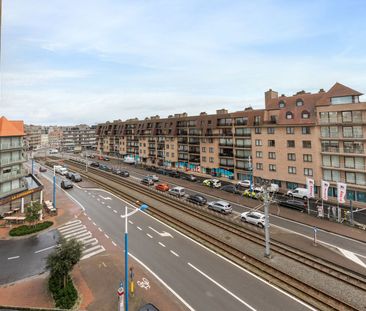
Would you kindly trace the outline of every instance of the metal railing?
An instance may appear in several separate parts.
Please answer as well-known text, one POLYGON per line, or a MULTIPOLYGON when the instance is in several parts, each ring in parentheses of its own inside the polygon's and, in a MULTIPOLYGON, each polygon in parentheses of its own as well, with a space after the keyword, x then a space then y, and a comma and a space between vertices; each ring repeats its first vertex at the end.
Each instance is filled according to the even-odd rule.
POLYGON ((19 178, 26 175, 26 171, 23 169, 19 169, 21 170, 13 171, 8 173, 4 173, 0 174, 0 182, 3 182, 18 178, 19 178))
POLYGON ((0 162, 0 166, 8 165, 11 164, 15 164, 25 162, 26 160, 26 159, 22 157, 18 159, 1 159, 0 162))

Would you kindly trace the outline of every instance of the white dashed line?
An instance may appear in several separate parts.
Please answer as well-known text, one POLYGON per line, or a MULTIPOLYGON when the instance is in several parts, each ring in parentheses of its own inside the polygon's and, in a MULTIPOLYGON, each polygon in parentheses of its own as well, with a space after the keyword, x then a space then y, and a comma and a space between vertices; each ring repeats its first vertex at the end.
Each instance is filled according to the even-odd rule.
POLYGON ((99 197, 98 199, 97 197, 97 201, 100 201, 99 197))
POLYGON ((92 195, 93 198, 95 198, 95 195, 92 195))
POLYGON ((101 203, 104 205, 106 203, 102 201, 101 203))
POLYGON ((175 252, 171 250, 170 251, 171 253, 177 257, 179 257, 179 255, 175 252))
POLYGON ((150 235, 151 234, 146 234, 148 237, 152 239, 154 237, 150 235))
POLYGON ((141 231, 143 229, 141 227, 137 226, 137 229, 141 231))
POLYGON ((91 221, 91 218, 89 217, 88 216, 88 220, 91 221))
POLYGON ((117 245, 113 240, 112 243, 114 246, 118 246, 117 245))
POLYGON ((83 215, 84 213, 84 216, 88 216, 87 215, 84 211, 83 215))
POLYGON ((131 224, 133 224, 133 222, 131 220, 127 221, 131 224))
POLYGON ((104 234, 107 239, 109 239, 109 236, 106 234, 104 234))
POLYGON ((163 243, 159 242, 158 244, 162 246, 162 247, 166 247, 163 243))
POLYGON ((99 226, 98 229, 101 233, 102 231, 102 230, 99 226))
POLYGON ((124 216, 122 215, 119 216, 122 218, 124 218, 124 216))
POLYGON ((34 253, 38 253, 46 251, 55 247, 57 246, 55 245, 48 247, 34 252, 34 253))
POLYGON ((93 224, 94 225, 96 226, 96 223, 94 221, 93 224))
POLYGON ((15 256, 13 257, 9 257, 8 260, 18 259, 20 256, 15 256))
POLYGON ((111 206, 108 205, 107 207, 110 209, 111 209, 111 206))

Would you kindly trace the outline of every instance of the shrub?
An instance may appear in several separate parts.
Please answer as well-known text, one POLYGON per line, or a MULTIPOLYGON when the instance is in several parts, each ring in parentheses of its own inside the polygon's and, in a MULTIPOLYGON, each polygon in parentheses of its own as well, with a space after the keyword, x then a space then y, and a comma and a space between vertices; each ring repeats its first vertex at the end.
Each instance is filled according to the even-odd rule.
POLYGON ((63 287, 63 279, 56 275, 51 275, 49 281, 49 288, 55 301, 56 307, 63 309, 71 309, 75 304, 77 300, 78 296, 77 291, 74 286, 71 278, 68 274, 67 279, 66 285, 67 286, 63 287))
POLYGON ((49 221, 44 221, 46 222, 39 223, 36 225, 29 226, 27 225, 23 225, 16 228, 11 229, 9 233, 10 236, 21 236, 37 232, 45 229, 53 225, 53 222, 49 221))

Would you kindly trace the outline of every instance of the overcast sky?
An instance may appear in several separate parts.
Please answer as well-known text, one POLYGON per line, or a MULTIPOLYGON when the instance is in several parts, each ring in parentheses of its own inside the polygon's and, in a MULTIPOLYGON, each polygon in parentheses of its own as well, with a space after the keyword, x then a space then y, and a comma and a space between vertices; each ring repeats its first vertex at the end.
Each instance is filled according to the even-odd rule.
POLYGON ((365 23, 366 1, 360 0, 273 1, 217 0, 144 0, 3 0, 0 113, 10 119, 23 119, 27 124, 64 125, 84 123, 91 124, 110 120, 149 116, 159 114, 162 118, 174 113, 186 112, 191 116, 203 111, 214 113, 217 109, 226 108, 230 111, 241 110, 248 106, 264 108, 264 92, 270 88, 290 96, 300 90, 316 92, 321 88, 328 89, 337 81, 361 92, 366 92, 366 28, 365 23))

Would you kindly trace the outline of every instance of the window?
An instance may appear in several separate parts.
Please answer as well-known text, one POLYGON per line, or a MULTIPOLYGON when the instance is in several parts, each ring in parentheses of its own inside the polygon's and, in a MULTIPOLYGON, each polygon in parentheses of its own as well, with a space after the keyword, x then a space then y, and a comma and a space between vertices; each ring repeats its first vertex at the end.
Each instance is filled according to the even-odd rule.
POLYGON ((323 169, 323 179, 329 181, 340 181, 340 172, 336 170, 323 169))
POLYGON ((203 156, 202 158, 202 162, 206 162, 207 158, 206 160, 206 156, 203 156))
POLYGON ((347 183, 351 183, 354 184, 356 180, 356 176, 355 173, 351 172, 346 172, 346 181, 347 183))
POLYGON ((166 157, 169 157, 169 152, 166 152, 166 157))
POLYGON ((350 111, 346 111, 342 112, 342 122, 344 123, 348 122, 352 122, 352 112, 350 111))
POLYGON ((209 162, 212 163, 214 162, 214 158, 213 157, 209 157, 209 162))
POLYGON ((261 116, 255 116, 254 119, 254 125, 259 125, 261 121, 261 116))
MULTIPOLYGON (((331 103, 334 104, 340 104, 353 103, 354 101, 354 97, 356 96, 343 96, 339 97, 332 97, 331 99, 331 103)), ((358 100, 358 97, 357 98, 358 100)))
POLYGON ((289 166, 288 169, 288 173, 291 174, 296 174, 296 167, 289 166))
POLYGON ((302 141, 303 148, 311 148, 311 141, 302 141))
POLYGON ((287 156, 288 160, 291 161, 296 161, 296 154, 294 153, 288 153, 287 156))
POLYGON ((286 127, 286 134, 294 134, 294 127, 286 127))
POLYGON ((209 147, 209 153, 214 153, 214 148, 213 147, 209 147))
POLYGON ((287 147, 290 148, 294 148, 295 146, 295 141, 293 140, 287 140, 287 147))
POLYGON ((302 127, 302 134, 306 135, 311 134, 311 131, 310 127, 302 127))
POLYGON ((269 171, 276 171, 276 165, 274 164, 269 164, 269 171))
POLYGON ((257 127, 255 129, 255 134, 261 134, 261 128, 257 127))
POLYGON ((291 182, 286 182, 287 189, 294 189, 298 188, 299 185, 297 183, 291 182))
POLYGON ((285 102, 284 101, 280 101, 279 104, 279 108, 284 108, 285 106, 285 102))
POLYGON ((263 156, 263 152, 261 151, 256 151, 256 158, 262 158, 263 156))
POLYGON ((262 140, 258 139, 255 140, 255 145, 258 146, 262 146, 262 140))
POLYGON ((313 169, 309 168, 304 168, 304 175, 307 176, 313 176, 313 169))
POLYGON ((249 128, 236 128, 235 131, 235 135, 238 136, 251 136, 251 129, 249 128))
POLYGON ((275 147, 275 140, 268 140, 268 146, 271 147, 275 147))
POLYGON ((212 124, 212 120, 208 120, 208 125, 211 125, 212 124))
POLYGON ((293 119, 293 113, 291 112, 286 112, 286 119, 293 119))
POLYGON ((206 147, 202 147, 202 152, 206 152, 206 147))
POLYGON ((268 158, 271 159, 276 159, 276 153, 274 152, 269 152, 268 154, 268 158))
POLYGON ((310 154, 304 154, 303 157, 303 162, 312 162, 312 155, 310 154))
POLYGON ((309 119, 310 117, 310 113, 307 111, 303 111, 301 115, 302 119, 309 119))
POLYGON ((298 107, 303 106, 304 103, 302 99, 297 99, 296 102, 296 106, 298 107))
POLYGON ((171 157, 174 157, 176 155, 173 153, 171 153, 171 157))
POLYGON ((270 134, 275 134, 275 128, 271 127, 270 127, 268 128, 267 129, 267 133, 270 134))
POLYGON ((246 117, 241 117, 239 118, 235 118, 235 124, 238 125, 247 125, 248 118, 246 117))
POLYGON ((259 170, 263 170, 263 163, 256 163, 256 169, 259 170))

